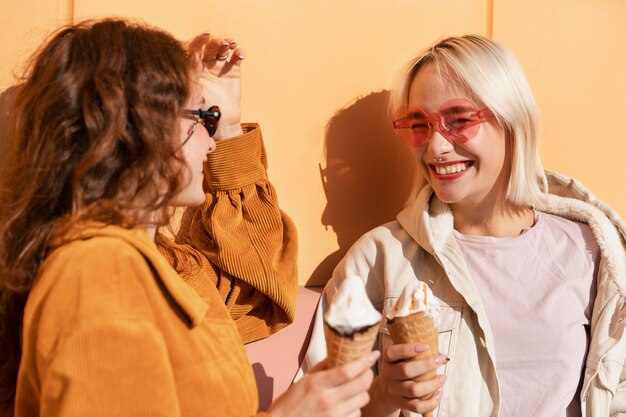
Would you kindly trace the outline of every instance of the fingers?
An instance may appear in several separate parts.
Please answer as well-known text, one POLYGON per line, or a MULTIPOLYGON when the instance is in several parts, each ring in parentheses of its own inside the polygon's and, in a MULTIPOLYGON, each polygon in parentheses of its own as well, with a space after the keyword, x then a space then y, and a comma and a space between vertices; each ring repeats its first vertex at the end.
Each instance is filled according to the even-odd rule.
POLYGON ((446 375, 439 375, 430 380, 421 382, 405 381, 399 384, 396 389, 396 393, 400 396, 406 398, 407 401, 419 398, 423 399, 426 398, 430 398, 442 388, 447 378, 446 375))
POLYGON ((350 416, 353 415, 360 416, 360 410, 369 402, 370 398, 368 391, 374 378, 373 372, 371 368, 379 356, 377 352, 373 352, 357 360, 348 364, 311 375, 309 391, 312 391, 312 386, 319 387, 325 387, 324 392, 317 405, 321 410, 332 411, 332 415, 350 416))
POLYGON ((390 403, 395 407, 422 413, 431 411, 438 406, 441 391, 446 379, 444 375, 435 376, 425 381, 415 382, 416 378, 430 374, 434 374, 439 367, 447 363, 450 359, 445 355, 441 354, 434 356, 425 356, 428 349, 424 344, 398 344, 387 346, 384 351, 381 366, 380 381, 379 385, 384 393, 390 398, 390 403))
POLYGON ((399 381, 406 380, 411 380, 421 375, 434 371, 440 366, 447 363, 449 359, 446 355, 440 354, 436 356, 427 357, 423 359, 415 358, 427 350, 427 346, 420 344, 399 344, 388 346, 384 351, 382 365, 387 375, 394 379, 399 381))
POLYGON ((211 37, 210 33, 203 33, 193 38, 187 45, 187 49, 188 53, 192 56, 197 53, 199 59, 199 53, 203 46, 210 41, 211 37))
POLYGON ((370 397, 367 390, 361 392, 357 395, 352 396, 346 399, 340 400, 333 404, 336 404, 335 415, 357 416, 361 415, 360 411, 363 407, 369 403, 370 397))
POLYGON ((225 65, 235 65, 239 66, 244 58, 245 56, 243 49, 239 48, 237 41, 230 39, 225 39, 223 43, 220 44, 217 52, 216 61, 223 61, 225 65))
MULTIPOLYGON (((370 369, 366 369, 361 374, 345 383, 325 390, 320 400, 319 407, 322 409, 329 409, 334 408, 337 415, 348 415, 353 412, 359 410, 369 402, 369 395, 368 390, 373 380, 373 371, 370 369)), ((311 381, 312 384, 319 384, 319 379, 316 381, 311 381)))
POLYGON ((245 54, 244 50, 240 48, 236 48, 233 52, 230 59, 229 63, 233 65, 240 65, 242 60, 245 58, 245 54))
POLYGON ((212 67, 221 62, 233 65, 239 65, 245 54, 238 46, 238 42, 231 38, 221 38, 213 37, 207 32, 197 36, 189 42, 187 46, 188 52, 194 64, 199 63, 212 67))
POLYGON ((432 398, 425 400, 414 399, 407 402, 406 406, 402 406, 402 408, 415 412, 422 414, 433 411, 434 409, 438 407, 443 393, 440 389, 432 398))
POLYGON ((221 61, 225 61, 229 56, 231 48, 231 42, 233 43, 232 49, 237 46, 235 41, 229 41, 224 39, 219 39, 216 43, 214 48, 207 52, 208 55, 204 57, 204 61, 209 61, 214 60, 221 61))
POLYGON ((432 357, 421 360, 403 361, 390 364, 385 364, 387 373, 393 378, 399 381, 404 380, 411 380, 422 375, 435 371, 438 367, 447 362, 447 357, 444 355, 439 355, 435 357, 432 357))
POLYGON ((373 380, 374 376, 372 371, 368 366, 359 374, 353 378, 350 379, 343 384, 335 386, 332 390, 337 401, 342 402, 368 390, 373 380))
POLYGON ((397 344, 391 345, 384 351, 383 359, 389 362, 395 362, 401 360, 409 360, 422 353, 428 351, 428 346, 424 344, 412 344, 409 343, 405 344, 397 344))
POLYGON ((324 370, 328 369, 328 364, 327 359, 325 359, 314 366, 307 372, 310 373, 315 373, 324 370))
POLYGON ((327 386, 335 386, 342 385, 356 377, 373 366, 380 356, 380 352, 374 351, 354 361, 338 367, 326 370, 324 375, 327 386))
POLYGON ((350 363, 328 370, 326 361, 321 362, 307 372, 304 378, 294 384, 270 406, 271 414, 277 416, 296 415, 300 417, 340 416, 351 417, 360 416, 360 409, 369 402, 369 389, 373 380, 372 366, 381 355, 376 350, 350 363))

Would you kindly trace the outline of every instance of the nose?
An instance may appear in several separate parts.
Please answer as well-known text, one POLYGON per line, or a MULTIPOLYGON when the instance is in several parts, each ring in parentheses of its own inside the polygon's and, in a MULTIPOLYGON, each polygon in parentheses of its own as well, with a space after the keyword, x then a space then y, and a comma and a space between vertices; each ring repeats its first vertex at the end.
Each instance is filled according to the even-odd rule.
POLYGON ((428 150, 431 155, 441 155, 452 151, 454 148, 453 144, 441 134, 441 133, 437 128, 433 133, 428 143, 428 150))
POLYGON ((208 135, 208 147, 207 154, 210 153, 214 152, 216 149, 216 143, 212 136, 208 135))

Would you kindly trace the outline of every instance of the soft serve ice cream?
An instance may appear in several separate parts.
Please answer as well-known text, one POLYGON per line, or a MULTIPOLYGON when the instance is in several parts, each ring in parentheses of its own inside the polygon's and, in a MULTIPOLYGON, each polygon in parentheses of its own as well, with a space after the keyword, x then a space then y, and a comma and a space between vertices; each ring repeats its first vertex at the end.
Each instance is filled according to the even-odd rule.
POLYGON ((436 326, 438 324, 440 304, 438 300, 434 296, 431 290, 425 282, 415 281, 410 281, 404 288, 400 296, 391 310, 387 314, 387 319, 390 320, 397 317, 405 317, 418 312, 422 312, 433 320, 436 326))
POLYGON ((372 305, 366 293, 362 279, 355 276, 347 276, 340 284, 324 316, 324 327, 327 346, 329 367, 339 366, 356 359, 364 355, 371 350, 376 339, 381 318, 381 315, 372 305))
POLYGON ((336 331, 343 335, 350 334, 359 329, 365 328, 379 323, 381 319, 381 314, 374 308, 367 295, 361 278, 354 276, 347 276, 341 283, 325 315, 325 322, 336 331))

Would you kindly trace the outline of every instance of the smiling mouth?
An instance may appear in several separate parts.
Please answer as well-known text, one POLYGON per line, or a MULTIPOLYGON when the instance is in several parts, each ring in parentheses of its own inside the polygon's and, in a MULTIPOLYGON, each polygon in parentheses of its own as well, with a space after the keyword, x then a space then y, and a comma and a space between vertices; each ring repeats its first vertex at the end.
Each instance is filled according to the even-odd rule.
POLYGON ((465 161, 463 162, 459 162, 450 164, 442 165, 431 165, 431 167, 437 175, 447 175, 459 173, 464 171, 468 168, 473 165, 473 161, 465 161))

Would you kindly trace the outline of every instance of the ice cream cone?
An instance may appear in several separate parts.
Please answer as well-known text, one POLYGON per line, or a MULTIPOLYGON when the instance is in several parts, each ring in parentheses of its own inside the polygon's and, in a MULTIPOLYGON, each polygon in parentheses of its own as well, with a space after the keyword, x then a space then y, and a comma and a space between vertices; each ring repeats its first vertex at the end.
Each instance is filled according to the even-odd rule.
MULTIPOLYGON (((419 311, 404 317, 396 317, 392 319, 387 319, 387 328, 393 342, 397 344, 410 343, 420 343, 428 345, 428 350, 415 356, 414 360, 425 359, 439 354, 438 339, 438 331, 433 320, 422 311, 419 311)), ((436 371, 431 372, 420 376, 414 379, 415 382, 427 381, 436 377, 436 371)), ((423 414, 424 417, 432 417, 432 412, 423 414)), ((425 400, 430 398, 430 396, 420 399, 425 400)))
POLYGON ((324 330, 327 347, 328 367, 330 368, 342 365, 361 357, 372 350, 374 344, 378 333, 379 323, 356 330, 350 334, 342 334, 324 322, 324 330))

